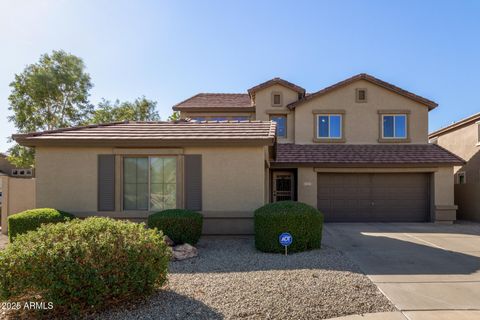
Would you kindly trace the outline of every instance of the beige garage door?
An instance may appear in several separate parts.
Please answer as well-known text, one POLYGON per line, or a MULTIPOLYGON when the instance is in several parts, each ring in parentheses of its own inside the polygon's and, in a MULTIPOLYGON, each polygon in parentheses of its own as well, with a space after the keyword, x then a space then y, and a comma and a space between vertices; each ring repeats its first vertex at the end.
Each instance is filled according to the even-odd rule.
POLYGON ((429 175, 417 173, 318 173, 318 193, 317 197, 318 207, 325 215, 325 221, 338 222, 421 222, 429 220, 429 175))

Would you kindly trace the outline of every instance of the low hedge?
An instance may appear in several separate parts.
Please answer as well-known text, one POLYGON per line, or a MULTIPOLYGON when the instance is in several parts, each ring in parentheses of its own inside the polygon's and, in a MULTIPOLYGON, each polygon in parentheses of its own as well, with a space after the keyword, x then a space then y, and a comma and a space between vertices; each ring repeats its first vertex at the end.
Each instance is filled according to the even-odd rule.
POLYGON ((160 230, 174 242, 177 244, 187 243, 193 245, 199 241, 201 235, 203 223, 203 217, 200 213, 188 210, 180 209, 169 209, 149 215, 147 223, 148 227, 160 230))
POLYGON ((16 301, 47 301, 53 303, 53 312, 61 312, 61 314, 78 314, 99 309, 110 304, 116 304, 132 299, 136 299, 152 292, 155 287, 163 285, 167 279, 167 269, 171 252, 165 243, 161 233, 147 228, 142 224, 97 217, 92 217, 84 220, 76 219, 63 223, 43 225, 36 231, 21 235, 0 254, 0 297, 5 300, 16 301))
POLYGON ((320 248, 321 244, 323 221, 324 219, 323 214, 316 209, 306 204, 292 201, 281 201, 268 204, 256 210, 254 216, 255 238, 255 245, 258 250, 266 252, 284 252, 284 247, 279 244, 279 235, 285 232, 291 233, 294 242, 288 247, 288 252, 298 252, 313 249, 320 248))
POLYGON ((9 239, 12 243, 16 236, 24 233, 38 229, 42 224, 64 222, 75 218, 75 216, 69 213, 54 209, 50 208, 41 208, 37 209, 27 210, 17 214, 12 215, 8 219, 8 227, 9 239))

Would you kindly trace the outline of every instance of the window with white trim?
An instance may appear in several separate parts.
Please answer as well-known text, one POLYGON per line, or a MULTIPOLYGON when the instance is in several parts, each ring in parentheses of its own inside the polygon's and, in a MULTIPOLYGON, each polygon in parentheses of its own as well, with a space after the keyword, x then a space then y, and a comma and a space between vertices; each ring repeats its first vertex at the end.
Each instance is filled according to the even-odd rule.
POLYGON ((342 139, 342 115, 338 114, 318 114, 317 117, 317 130, 316 135, 318 139, 342 139))
POLYGON ((177 166, 175 157, 124 157, 123 162, 123 206, 124 210, 142 210, 146 211, 170 209, 176 208, 176 184, 177 166))
POLYGON ((382 117, 382 139, 407 139, 407 114, 396 114, 392 115, 384 114, 382 117))

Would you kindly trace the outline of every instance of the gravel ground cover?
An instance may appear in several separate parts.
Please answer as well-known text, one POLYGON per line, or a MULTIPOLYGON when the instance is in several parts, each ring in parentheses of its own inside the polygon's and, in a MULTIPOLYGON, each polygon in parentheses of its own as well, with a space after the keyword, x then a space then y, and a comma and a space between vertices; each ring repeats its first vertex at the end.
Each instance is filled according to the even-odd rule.
POLYGON ((349 259, 336 249, 324 246, 321 250, 317 250, 289 255, 267 254, 256 251, 251 237, 244 238, 204 238, 198 243, 199 257, 171 263, 168 286, 150 297, 129 307, 119 308, 95 315, 95 319, 324 319, 346 315, 374 312, 395 311, 394 307, 381 293, 377 288, 349 259))

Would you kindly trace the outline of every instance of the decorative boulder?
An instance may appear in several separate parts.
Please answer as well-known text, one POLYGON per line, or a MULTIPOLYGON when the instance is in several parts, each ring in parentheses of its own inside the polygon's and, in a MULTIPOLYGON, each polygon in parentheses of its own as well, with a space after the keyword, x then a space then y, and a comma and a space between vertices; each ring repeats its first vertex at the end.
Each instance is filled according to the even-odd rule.
POLYGON ((183 245, 178 245, 173 247, 172 250, 172 260, 174 261, 183 260, 195 257, 199 254, 196 248, 189 244, 181 244, 183 245))
POLYGON ((167 245, 171 247, 172 247, 176 244, 166 235, 164 235, 164 240, 167 245))

